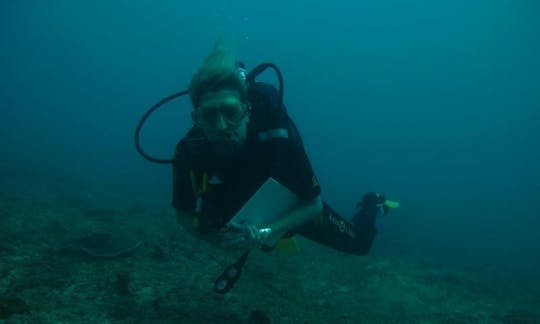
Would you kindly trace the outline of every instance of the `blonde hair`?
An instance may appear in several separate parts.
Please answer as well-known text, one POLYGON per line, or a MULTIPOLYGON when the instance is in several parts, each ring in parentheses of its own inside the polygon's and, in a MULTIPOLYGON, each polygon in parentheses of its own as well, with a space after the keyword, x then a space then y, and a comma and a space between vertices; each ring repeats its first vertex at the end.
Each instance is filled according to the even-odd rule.
POLYGON ((232 44, 220 37, 216 43, 212 51, 205 60, 202 65, 193 76, 189 86, 189 95, 194 108, 198 107, 200 98, 204 93, 213 92, 220 90, 230 90, 237 91, 242 101, 247 101, 247 89, 244 82, 237 73, 237 63, 232 44))

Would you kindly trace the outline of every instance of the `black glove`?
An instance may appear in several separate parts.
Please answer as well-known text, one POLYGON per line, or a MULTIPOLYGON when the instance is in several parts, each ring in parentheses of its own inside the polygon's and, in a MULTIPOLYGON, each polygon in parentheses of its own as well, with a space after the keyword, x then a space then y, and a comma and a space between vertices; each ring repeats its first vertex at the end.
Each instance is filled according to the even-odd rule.
POLYGON ((355 206, 361 210, 368 212, 377 212, 381 210, 384 216, 388 212, 389 208, 385 203, 387 198, 381 194, 373 192, 368 192, 370 193, 365 194, 362 200, 355 206))
POLYGON ((352 220, 353 225, 359 230, 363 231, 375 228, 375 218, 380 215, 384 215, 388 211, 388 207, 385 204, 386 199, 384 195, 372 192, 369 192, 363 196, 363 200, 356 204, 357 210, 352 220))

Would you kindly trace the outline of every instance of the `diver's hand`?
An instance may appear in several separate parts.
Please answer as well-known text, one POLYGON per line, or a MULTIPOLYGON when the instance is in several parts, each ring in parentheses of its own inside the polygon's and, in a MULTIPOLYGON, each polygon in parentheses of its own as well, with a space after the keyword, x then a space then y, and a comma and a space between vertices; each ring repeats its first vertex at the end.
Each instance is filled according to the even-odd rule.
POLYGON ((264 244, 273 231, 269 228, 264 228, 260 229, 254 226, 234 224, 231 224, 220 231, 220 245, 225 248, 232 249, 248 249, 256 247, 259 247, 264 244))
POLYGON ((227 226, 219 231, 219 240, 218 244, 223 248, 227 249, 236 250, 248 248, 249 246, 246 233, 244 229, 239 229, 227 226))
POLYGON ((249 226, 247 227, 249 234, 249 239, 254 242, 255 242, 257 246, 261 246, 264 245, 272 233, 272 229, 270 228, 258 228, 254 226, 249 226))

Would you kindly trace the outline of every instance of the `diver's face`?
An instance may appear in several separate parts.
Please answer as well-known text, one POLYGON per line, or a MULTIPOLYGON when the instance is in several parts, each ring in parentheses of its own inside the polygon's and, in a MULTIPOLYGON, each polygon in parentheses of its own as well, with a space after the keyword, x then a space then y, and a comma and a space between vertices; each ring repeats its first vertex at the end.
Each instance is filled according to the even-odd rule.
POLYGON ((241 101, 239 94, 235 91, 227 90, 221 90, 203 95, 200 100, 199 106, 194 109, 192 116, 195 124, 201 127, 209 141, 215 145, 218 153, 229 154, 234 153, 245 144, 247 133, 247 125, 249 121, 249 110, 247 104, 241 101))

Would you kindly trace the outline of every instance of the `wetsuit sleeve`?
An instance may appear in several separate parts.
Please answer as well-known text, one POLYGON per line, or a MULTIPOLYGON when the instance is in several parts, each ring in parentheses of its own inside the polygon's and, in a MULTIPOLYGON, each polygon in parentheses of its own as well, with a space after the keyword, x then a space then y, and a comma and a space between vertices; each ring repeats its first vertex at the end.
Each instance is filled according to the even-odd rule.
POLYGON ((303 145, 299 132, 291 119, 288 117, 285 123, 288 133, 288 138, 279 140, 273 145, 277 145, 274 164, 271 174, 278 181, 300 196, 301 200, 310 200, 318 196, 321 190, 317 179, 314 173, 310 162, 303 145))
POLYGON ((186 156, 186 152, 182 148, 181 143, 178 144, 176 149, 173 164, 173 191, 172 204, 175 209, 186 211, 194 211, 196 204, 196 199, 192 190, 191 181, 189 174, 189 167, 186 156))

